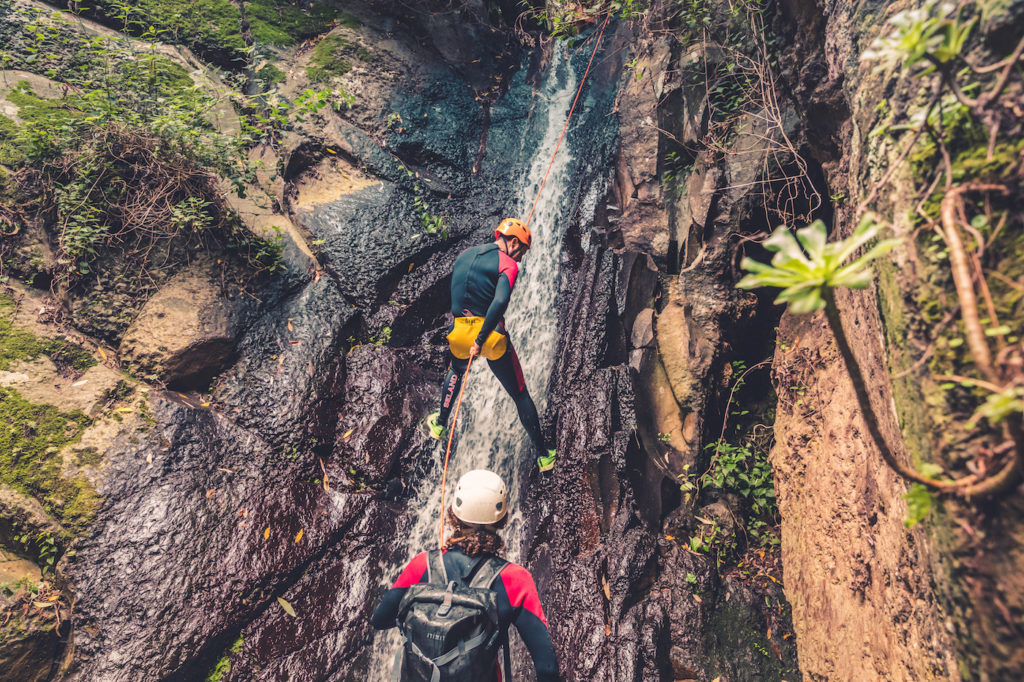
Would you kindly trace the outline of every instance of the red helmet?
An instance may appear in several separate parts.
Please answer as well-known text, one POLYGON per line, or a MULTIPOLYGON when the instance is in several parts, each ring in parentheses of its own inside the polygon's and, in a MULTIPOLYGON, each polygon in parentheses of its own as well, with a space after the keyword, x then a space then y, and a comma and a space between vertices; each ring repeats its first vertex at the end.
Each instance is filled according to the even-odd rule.
POLYGON ((515 237, 528 248, 531 246, 531 234, 525 223, 518 219, 512 217, 503 219, 495 231, 494 235, 496 239, 501 236, 508 237, 515 237))

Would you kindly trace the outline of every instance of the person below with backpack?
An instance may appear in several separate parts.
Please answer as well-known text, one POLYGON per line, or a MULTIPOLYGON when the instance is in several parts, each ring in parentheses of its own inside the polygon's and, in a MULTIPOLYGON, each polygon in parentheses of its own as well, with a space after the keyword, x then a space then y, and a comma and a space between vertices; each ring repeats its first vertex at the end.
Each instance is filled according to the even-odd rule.
POLYGON ((456 260, 453 266, 451 286, 451 311, 455 321, 449 334, 450 362, 442 384, 441 408, 427 417, 427 429, 431 437, 440 440, 444 437, 448 420, 471 356, 484 355, 492 372, 515 403, 520 420, 539 454, 537 461, 540 472, 554 468, 556 451, 544 439, 536 407, 527 389, 521 364, 505 329, 503 317, 509 303, 518 272, 518 264, 531 246, 531 233, 523 222, 514 218, 504 218, 494 232, 495 241, 466 249, 456 260))
POLYGON ((504 543, 497 533, 507 522, 507 492, 501 477, 488 470, 473 470, 458 480, 446 520, 455 530, 443 549, 424 552, 412 559, 386 593, 372 615, 371 624, 379 630, 398 626, 406 641, 397 653, 392 680, 407 682, 509 682, 511 675, 508 647, 508 627, 514 625, 532 657, 538 682, 557 682, 559 678, 557 660, 533 578, 525 568, 497 557, 504 543))

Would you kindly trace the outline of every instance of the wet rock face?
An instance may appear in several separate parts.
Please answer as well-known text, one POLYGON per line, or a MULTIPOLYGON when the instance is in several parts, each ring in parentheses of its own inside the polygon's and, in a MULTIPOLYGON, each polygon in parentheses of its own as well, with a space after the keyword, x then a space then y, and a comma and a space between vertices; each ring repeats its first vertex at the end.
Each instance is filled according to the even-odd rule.
MULTIPOLYGON (((285 177, 299 186, 291 217, 321 243, 314 271, 301 258, 287 259, 290 269, 255 292, 263 305, 240 311, 224 302, 218 289, 188 279, 179 298, 166 291, 129 336, 123 351, 142 367, 173 366, 178 381, 216 371, 219 379, 204 398, 153 392, 151 427, 134 437, 121 437, 108 451, 100 491, 105 502, 68 571, 75 591, 75 658, 69 680, 202 679, 225 655, 232 670, 225 679, 366 679, 371 651, 368 618, 382 582, 406 556, 403 507, 408 482, 429 472, 436 448, 416 427, 438 395, 451 263, 462 249, 484 240, 513 192, 508 168, 524 162, 519 118, 509 117, 491 123, 487 138, 505 154, 474 174, 486 120, 466 81, 479 67, 467 67, 465 76, 414 41, 404 26, 385 36, 386 19, 361 6, 363 30, 391 50, 406 70, 389 97, 408 122, 406 132, 366 130, 333 115, 287 159, 285 177), (412 201, 422 191, 433 213, 450 218, 449 238, 427 234, 412 201), (325 193, 304 173, 339 173, 357 167, 363 182, 325 193), (184 342, 183 336, 231 340, 231 354, 184 342), (295 608, 296 618, 283 611, 278 596, 295 608), (342 161, 325 165, 329 148, 342 161), (192 302, 186 310, 171 298, 192 302)), ((522 73, 511 106, 526 111, 533 91, 522 73)), ((501 46, 483 48, 485 62, 501 46)), ((451 40, 464 33, 450 26, 451 40)))
MULTIPOLYGON (((751 591, 743 582, 720 579, 711 559, 683 550, 671 535, 673 511, 681 504, 677 482, 666 476, 653 451, 645 451, 635 435, 639 427, 637 384, 645 385, 628 363, 627 330, 635 329, 654 286, 647 261, 629 252, 620 255, 595 244, 570 265, 560 329, 571 330, 572 342, 563 344, 549 400, 558 429, 559 462, 553 476, 529 475, 527 507, 530 511, 525 554, 542 590, 543 602, 567 679, 624 680, 747 679, 755 669, 762 679, 790 679, 797 675, 794 644, 765 636, 776 610, 764 608, 765 591, 751 591), (761 656, 752 643, 771 653, 761 656)), ((784 601, 780 588, 769 588, 776 605, 784 601)))
POLYGON ((346 361, 347 377, 343 400, 339 405, 339 419, 333 451, 342 455, 362 478, 378 484, 387 480, 401 453, 407 451, 416 434, 409 429, 409 424, 416 424, 432 407, 436 400, 435 375, 389 348, 365 344, 353 350, 346 361))

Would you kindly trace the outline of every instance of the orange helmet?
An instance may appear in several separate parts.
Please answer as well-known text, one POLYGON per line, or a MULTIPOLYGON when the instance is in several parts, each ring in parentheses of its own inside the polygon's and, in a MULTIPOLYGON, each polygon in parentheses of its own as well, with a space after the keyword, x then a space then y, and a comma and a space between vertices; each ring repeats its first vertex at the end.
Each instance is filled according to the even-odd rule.
POLYGON ((528 249, 531 244, 531 234, 525 223, 518 219, 512 217, 503 219, 495 231, 494 235, 496 239, 501 236, 518 238, 528 249))

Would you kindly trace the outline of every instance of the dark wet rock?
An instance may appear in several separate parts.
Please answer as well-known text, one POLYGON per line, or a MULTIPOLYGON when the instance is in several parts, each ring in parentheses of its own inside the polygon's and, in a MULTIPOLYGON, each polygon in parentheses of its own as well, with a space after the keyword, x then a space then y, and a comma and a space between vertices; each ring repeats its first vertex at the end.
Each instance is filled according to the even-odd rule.
POLYGON ((343 399, 338 406, 339 418, 333 452, 343 457, 365 481, 380 482, 387 478, 401 453, 407 451, 416 431, 408 427, 423 418, 437 399, 436 376, 423 370, 415 360, 384 346, 364 345, 352 350, 346 361, 347 376, 343 399))
POLYGON ((163 398, 155 400, 155 423, 146 443, 125 442, 119 452, 108 452, 104 507, 88 538, 83 541, 70 574, 79 597, 76 607, 76 643, 80 663, 72 679, 133 680, 178 675, 180 679, 194 679, 195 667, 219 636, 237 628, 271 603, 275 594, 362 512, 360 500, 331 494, 313 482, 316 464, 293 450, 276 449, 217 413, 163 398))
POLYGON ((384 555, 388 560, 382 563, 381 542, 398 533, 395 509, 364 494, 351 496, 365 507, 358 521, 346 530, 343 538, 313 564, 282 597, 294 608, 298 617, 292 618, 275 601, 241 632, 245 642, 240 653, 230 655, 231 673, 224 679, 239 682, 251 680, 364 679, 371 650, 367 647, 373 634, 369 619, 379 593, 377 587, 385 572, 390 573, 392 563, 397 564, 401 557, 384 555))
POLYGON ((343 379, 344 330, 357 312, 344 298, 331 278, 323 276, 286 295, 254 323, 239 345, 239 360, 223 377, 214 395, 230 417, 272 443, 290 443, 305 447, 302 440, 328 432, 336 417, 327 403, 340 389, 343 379))
POLYGON ((594 246, 571 270, 563 291, 567 298, 559 328, 572 331, 573 343, 565 345, 556 368, 549 404, 557 405, 559 463, 552 478, 532 482, 528 488, 528 563, 542 586, 542 597, 559 652, 563 652, 562 670, 568 679, 622 680, 685 679, 749 679, 755 669, 760 679, 780 680, 795 676, 795 649, 792 645, 777 658, 763 630, 755 641, 769 653, 767 658, 752 656, 753 630, 743 642, 727 635, 738 622, 758 623, 768 617, 763 598, 735 600, 732 586, 724 589, 711 558, 683 550, 661 523, 666 516, 690 519, 693 513, 682 507, 678 484, 648 448, 642 448, 634 434, 640 427, 640 408, 631 373, 623 363, 627 330, 642 329, 646 298, 630 291, 633 258, 594 246))

